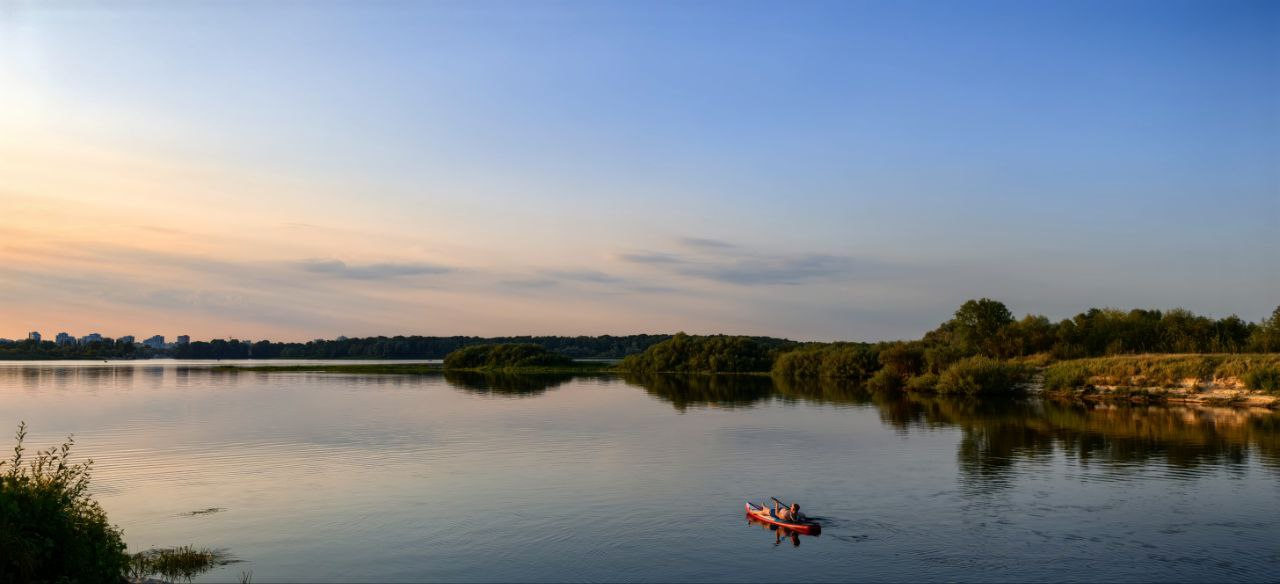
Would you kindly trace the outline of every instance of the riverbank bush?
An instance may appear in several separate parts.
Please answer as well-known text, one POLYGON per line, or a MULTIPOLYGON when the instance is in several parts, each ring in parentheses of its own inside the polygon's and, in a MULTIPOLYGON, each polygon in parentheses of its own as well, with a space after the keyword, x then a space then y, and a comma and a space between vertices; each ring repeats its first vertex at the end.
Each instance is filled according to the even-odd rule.
POLYGON ((877 350, 873 345, 857 343, 834 343, 830 344, 813 344, 783 352, 776 357, 771 368, 771 374, 791 379, 822 379, 863 381, 872 376, 880 367, 877 350))
POLYGON ((640 354, 629 356, 620 363, 619 368, 630 373, 746 373, 769 372, 773 365, 774 357, 769 346, 752 337, 719 335, 707 336, 695 336, 679 333, 668 340, 654 345, 640 354))
POLYGON ((901 390, 904 386, 904 381, 903 376, 889 369, 885 368, 876 372, 867 382, 867 387, 872 390, 877 391, 894 391, 901 390))
POLYGON ((955 363, 942 372, 935 385, 935 390, 939 393, 960 393, 970 395, 1001 393, 1011 393, 1019 390, 1030 377, 1031 369, 1021 364, 1000 361, 982 356, 975 356, 955 363))
POLYGON ((932 373, 924 373, 912 377, 907 380, 904 387, 909 391, 927 393, 935 392, 940 378, 939 375, 932 373))
POLYGON ((34 459, 28 461, 24 458, 26 429, 25 424, 19 426, 14 454, 10 460, 0 462, 0 581, 9 582, 119 582, 130 562, 120 530, 109 523, 104 512, 88 493, 92 460, 77 464, 70 463, 71 437, 60 446, 37 452, 34 459))
POLYGON ((1273 393, 1280 392, 1280 367, 1270 367, 1252 370, 1245 374, 1244 379, 1246 386, 1250 389, 1269 391, 1273 393))
POLYGON ((501 370, 505 369, 570 367, 574 364, 571 358, 550 351, 538 345, 528 344, 501 344, 497 345, 478 345, 465 347, 452 352, 445 357, 443 365, 446 370, 452 369, 501 370))

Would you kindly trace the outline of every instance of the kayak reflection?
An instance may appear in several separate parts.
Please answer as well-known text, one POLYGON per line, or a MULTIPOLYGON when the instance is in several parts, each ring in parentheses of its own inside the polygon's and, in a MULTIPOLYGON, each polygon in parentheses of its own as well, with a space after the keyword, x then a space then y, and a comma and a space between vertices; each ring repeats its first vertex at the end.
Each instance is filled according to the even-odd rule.
MULTIPOLYGON (((785 540, 789 540, 794 547, 798 547, 801 544, 800 533, 794 530, 785 527, 772 524, 761 520, 749 513, 746 513, 747 525, 752 526, 759 526, 765 531, 771 531, 775 536, 774 546, 781 545, 785 540)), ((803 534, 812 537, 817 537, 818 534, 803 534)))

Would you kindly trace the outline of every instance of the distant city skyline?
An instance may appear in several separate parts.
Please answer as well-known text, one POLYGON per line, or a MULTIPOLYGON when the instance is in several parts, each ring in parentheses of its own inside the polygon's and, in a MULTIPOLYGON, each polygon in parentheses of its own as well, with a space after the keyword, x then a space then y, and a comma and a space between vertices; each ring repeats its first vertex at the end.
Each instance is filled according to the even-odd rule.
MULTIPOLYGON (((82 345, 109 340, 119 343, 140 344, 155 348, 163 348, 168 346, 185 344, 190 342, 190 335, 178 335, 173 343, 166 343, 165 335, 153 335, 141 341, 136 341, 136 336, 129 334, 116 336, 108 334, 104 335, 98 332, 92 332, 78 337, 65 331, 60 331, 54 335, 52 342, 58 345, 82 345)), ((49 341, 46 335, 37 329, 27 333, 26 339, 38 342, 49 341)), ((0 342, 13 342, 16 340, 0 336, 0 342)))
POLYGON ((205 339, 235 336, 290 341, 347 335, 585 335, 674 332, 769 335, 804 340, 919 338, 971 297, 999 298, 1015 313, 1065 318, 1092 307, 1173 309, 1259 321, 1280 303, 1280 5, 1264 1, 825 2, 477 2, 193 4, 17 3, 0 7, 0 330, 101 331, 104 335, 167 330, 205 339))

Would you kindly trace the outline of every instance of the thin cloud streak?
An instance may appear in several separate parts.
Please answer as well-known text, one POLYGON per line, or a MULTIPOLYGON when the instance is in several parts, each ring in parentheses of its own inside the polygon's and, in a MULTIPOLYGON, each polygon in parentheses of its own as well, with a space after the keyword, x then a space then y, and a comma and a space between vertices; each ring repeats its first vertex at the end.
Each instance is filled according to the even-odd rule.
POLYGON ((807 253, 784 255, 755 253, 724 242, 694 238, 681 238, 677 243, 683 246, 699 248, 706 251, 697 254, 647 251, 622 253, 617 256, 623 262, 650 267, 676 275, 692 277, 741 286, 786 285, 790 286, 827 281, 843 281, 868 278, 885 278, 907 270, 906 266, 895 266, 872 260, 825 253, 807 253))
POLYGON ((312 259, 299 262, 298 266, 304 271, 315 274, 334 276, 341 278, 364 280, 383 280, 415 276, 444 274, 454 271, 455 268, 419 262, 408 262, 398 263, 392 262, 374 263, 361 265, 357 264, 351 265, 339 260, 326 260, 312 259))

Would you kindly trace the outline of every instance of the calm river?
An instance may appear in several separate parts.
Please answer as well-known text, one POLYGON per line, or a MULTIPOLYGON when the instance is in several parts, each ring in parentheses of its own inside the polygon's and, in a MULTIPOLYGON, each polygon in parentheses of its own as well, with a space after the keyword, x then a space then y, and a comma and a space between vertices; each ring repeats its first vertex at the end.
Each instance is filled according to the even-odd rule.
POLYGON ((624 380, 616 377, 538 378, 230 372, 177 362, 0 364, 0 425, 6 435, 25 419, 31 430, 28 447, 45 447, 74 432, 79 456, 95 458, 94 492, 133 550, 186 544, 225 549, 240 561, 196 578, 204 582, 236 581, 242 572, 253 572, 253 581, 902 581, 1261 581, 1280 576, 1280 416, 1268 412, 1174 407, 1086 407, 1028 399, 983 401, 871 394, 840 386, 776 386, 768 378, 624 380), (825 525, 820 537, 787 537, 745 520, 742 501, 773 495, 798 502, 825 525))

